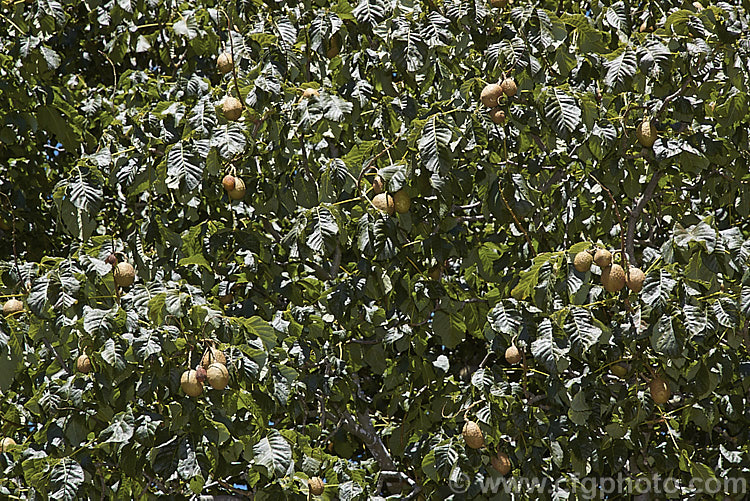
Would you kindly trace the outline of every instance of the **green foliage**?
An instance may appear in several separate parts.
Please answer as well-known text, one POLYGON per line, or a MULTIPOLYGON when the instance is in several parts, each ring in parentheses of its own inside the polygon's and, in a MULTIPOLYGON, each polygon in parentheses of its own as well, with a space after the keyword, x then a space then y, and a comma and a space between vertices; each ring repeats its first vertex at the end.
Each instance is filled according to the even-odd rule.
MULTIPOLYGON (((311 476, 326 479, 324 498, 490 499, 478 482, 498 477, 489 460, 499 451, 509 454, 515 477, 549 479, 656 474, 681 480, 750 477, 748 318, 750 314, 750 182, 747 87, 750 58, 746 4, 722 2, 698 8, 689 2, 515 2, 500 10, 480 1, 230 2, 19 0, 0 4, 0 296, 22 298, 26 311, 0 318, 0 434, 19 443, 0 454, 0 498, 141 499, 227 494, 256 499, 305 499, 311 476), (647 276, 640 294, 604 292, 596 265, 584 274, 572 268, 574 254, 596 245, 619 251, 616 262, 641 266, 647 276), (226 353, 230 385, 190 398, 182 392, 179 380, 212 343, 226 353), (509 76, 518 84, 518 95, 500 101, 507 123, 494 126, 478 98, 483 87, 509 76), (372 207, 370 184, 377 173, 392 193, 403 188, 412 198, 409 212, 388 217, 372 207), (116 287, 108 255, 135 265, 137 282, 124 290, 116 287), (673 399, 660 407, 651 400, 647 383, 658 374, 668 380, 673 399), (467 449, 460 434, 465 418, 480 423, 486 446, 467 449), (653 121, 659 136, 652 149, 641 149, 634 132, 645 116, 653 121), (248 191, 242 200, 230 201, 220 182, 228 172, 244 180, 248 191), (239 97, 245 106, 240 121, 227 122, 220 107, 226 96, 239 97), (221 76, 214 64, 223 51, 232 52, 235 70, 221 76), (512 366, 503 357, 512 342, 525 354, 521 364, 512 366), (76 373, 76 358, 85 351, 93 363, 91 374, 76 373), (464 496, 450 490, 464 475, 475 482, 464 496), (609 373, 611 364, 628 363, 624 379, 609 373), (316 88, 320 95, 302 98, 304 88, 316 88)), ((523 499, 577 499, 585 494, 571 486, 571 493, 524 493, 523 499)))

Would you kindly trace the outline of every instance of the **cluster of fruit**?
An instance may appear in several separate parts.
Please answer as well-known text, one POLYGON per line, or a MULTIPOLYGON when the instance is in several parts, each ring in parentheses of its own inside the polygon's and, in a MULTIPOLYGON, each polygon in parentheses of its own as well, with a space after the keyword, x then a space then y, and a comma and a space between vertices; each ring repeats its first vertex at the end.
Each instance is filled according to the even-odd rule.
POLYGON ((78 371, 85 374, 90 372, 92 369, 92 363, 88 355, 84 351, 78 358, 76 362, 76 367, 78 371))
MULTIPOLYGON (((516 95, 517 91, 517 85, 512 78, 503 78, 500 82, 486 85, 481 92, 480 96, 480 100, 482 104, 490 109, 489 116, 493 123, 500 125, 504 123, 506 119, 506 113, 500 106, 500 100, 503 96, 512 97, 516 95)), ((636 127, 635 133, 638 141, 644 148, 652 148, 658 137, 656 126, 647 116, 644 116, 642 121, 636 127)), ((505 1, 498 0, 498 6, 493 0, 492 5, 498 7, 505 7, 505 1)))
POLYGON ((240 178, 230 174, 227 174, 222 180, 222 184, 229 197, 234 200, 238 200, 244 197, 246 190, 246 186, 243 180, 240 178))
MULTIPOLYGON (((463 437, 466 444, 469 448, 476 449, 481 449, 484 445, 484 439, 482 430, 476 422, 469 420, 467 420, 464 425, 462 432, 463 437)), ((502 475, 507 475, 511 470, 511 462, 509 456, 503 452, 498 452, 496 456, 492 456, 490 461, 493 468, 502 475)))
POLYGON ((9 437, 5 437, 1 439, 0 440, 0 453, 4 453, 5 452, 12 446, 18 445, 17 444, 13 438, 9 437))
POLYGON ((612 293, 620 292, 626 285, 632 291, 636 293, 641 291, 645 278, 645 273, 640 269, 634 266, 629 266, 627 274, 621 265, 612 262, 612 253, 606 249, 598 248, 595 251, 589 250, 578 252, 574 258, 574 268, 579 272, 584 273, 590 270, 592 262, 601 268, 601 281, 605 290, 612 293))
POLYGON ((403 214, 409 211, 411 204, 411 198, 405 190, 401 189, 392 194, 388 193, 384 191, 385 186, 385 182, 380 176, 376 176, 372 183, 372 188, 375 195, 372 199, 372 204, 379 210, 392 216, 395 212, 403 214))
POLYGON ((636 138, 641 145, 646 148, 651 148, 657 140, 657 130, 653 122, 646 117, 643 120, 636 128, 636 138))
POLYGON ((191 369, 184 371, 181 377, 180 384, 183 392, 189 396, 194 397, 199 396, 203 390, 203 384, 206 380, 212 388, 218 390, 223 390, 227 386, 229 379, 229 374, 226 365, 226 358, 223 352, 210 346, 205 352, 200 363, 195 370, 191 369))
MULTIPOLYGON (((110 254, 104 261, 113 267, 113 275, 115 284, 120 287, 129 287, 134 283, 135 277, 135 271, 133 266, 126 261, 120 263, 114 254, 110 254)), ((10 298, 3 306, 2 310, 5 317, 10 316, 24 311, 24 306, 23 302, 15 298, 10 298)))
POLYGON ((517 86, 515 82, 512 78, 504 78, 500 83, 490 84, 484 87, 481 93, 480 99, 483 105, 490 108, 489 115, 494 124, 503 124, 507 118, 505 112, 500 106, 500 100, 503 96, 512 97, 516 95, 517 91, 517 86))
MULTIPOLYGON (((671 391, 668 382, 663 377, 655 375, 649 385, 650 394, 653 401, 657 404, 661 405, 667 403, 671 397, 671 391)), ((610 371, 615 375, 621 378, 625 378, 630 371, 630 367, 629 364, 622 362, 617 362, 610 366, 610 371)))
POLYGON ((16 314, 20 312, 23 312, 24 308, 23 302, 15 298, 11 298, 4 304, 2 309, 4 317, 11 316, 16 314))
MULTIPOLYGON (((112 266, 112 271, 115 284, 119 287, 129 287, 135 282, 135 269, 128 261, 119 262, 115 254, 111 253, 104 261, 112 266)), ((12 298, 3 305, 3 315, 10 316, 24 311, 24 303, 16 298, 12 298)), ((84 352, 76 359, 76 367, 79 372, 88 373, 92 370, 92 364, 88 355, 84 352)))
MULTIPOLYGON (((235 121, 239 119, 242 114, 243 106, 241 101, 236 97, 228 95, 225 98, 222 105, 222 111, 226 119, 230 121, 235 121)), ((224 52, 217 57, 217 68, 220 74, 224 75, 230 72, 234 69, 234 63, 231 53, 224 52)))
POLYGON ((134 283, 135 277, 135 271, 133 266, 129 263, 127 261, 119 262, 115 254, 110 254, 104 261, 113 267, 113 275, 115 284, 120 287, 129 287, 134 283))
POLYGON ((325 487, 323 480, 320 477, 316 476, 308 479, 308 486, 310 494, 317 496, 323 494, 325 487))

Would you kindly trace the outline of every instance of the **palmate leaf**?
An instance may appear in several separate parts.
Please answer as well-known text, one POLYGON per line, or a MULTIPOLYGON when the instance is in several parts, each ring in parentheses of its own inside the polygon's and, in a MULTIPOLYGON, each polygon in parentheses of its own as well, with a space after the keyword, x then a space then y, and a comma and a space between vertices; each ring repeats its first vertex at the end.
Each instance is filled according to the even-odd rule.
POLYGON ((320 9, 316 18, 311 22, 310 26, 311 48, 316 51, 322 51, 324 47, 324 41, 331 38, 334 34, 338 32, 343 25, 343 21, 333 12, 327 9, 320 9))
POLYGON ((383 0, 360 0, 359 2, 352 12, 359 23, 367 25, 367 24, 374 25, 378 23, 384 19, 386 14, 386 6, 383 0))
POLYGON ((594 28, 590 19, 582 14, 569 14, 565 13, 561 18, 565 24, 573 27, 578 36, 578 45, 581 51, 585 53, 602 53, 605 49, 602 39, 602 32, 594 28))
POLYGON ((522 325, 522 317, 517 308, 517 303, 513 300, 506 300, 498 303, 488 314, 488 321, 494 330, 501 333, 512 336, 519 333, 522 325))
POLYGON ((708 314, 706 309, 698 306, 690 305, 684 305, 683 310, 685 327, 688 334, 689 338, 715 330, 715 324, 712 318, 708 314))
POLYGON ((604 18, 609 25, 614 29, 624 31, 628 28, 629 24, 628 12, 626 7, 622 0, 614 3, 606 9, 604 18))
POLYGON ((66 501, 73 501, 77 499, 77 493, 84 480, 84 473, 83 469, 79 463, 69 458, 65 457, 52 467, 50 474, 50 485, 49 491, 51 499, 66 501))
POLYGON ((611 88, 615 88, 624 87, 629 80, 635 75, 637 61, 635 52, 629 49, 626 49, 603 64, 607 71, 604 81, 605 85, 611 88))
POLYGON ((479 391, 484 392, 490 389, 494 383, 494 379, 491 371, 487 370, 483 368, 480 368, 472 374, 471 381, 472 385, 478 389, 479 391))
POLYGON ((702 244, 709 253, 713 252, 716 246, 717 240, 717 233, 711 226, 702 221, 695 225, 685 228, 677 222, 673 231, 674 242, 678 247, 687 248, 691 242, 702 244))
MULTIPOLYGON (((255 84, 258 88, 267 92, 270 94, 281 94, 281 75, 276 67, 269 63, 266 66, 261 74, 255 80, 255 84)), ((247 104, 255 104, 249 102, 247 104)))
POLYGON ((665 46, 656 38, 650 38, 642 45, 637 49, 637 55, 639 59, 639 64, 643 70, 648 70, 655 66, 665 69, 669 62, 670 54, 669 49, 665 46))
POLYGON ((253 317, 242 319, 242 324, 246 330, 247 335, 251 335, 254 337, 246 339, 251 345, 253 341, 261 340, 267 351, 272 349, 277 345, 276 332, 270 324, 258 316, 253 316, 253 317))
POLYGON ((529 62, 524 58, 526 51, 526 44, 522 38, 518 37, 510 39, 505 39, 495 44, 490 45, 485 52, 485 56, 490 67, 496 67, 499 62, 503 66, 524 68, 529 62))
POLYGON ((359 483, 352 480, 340 484, 338 491, 338 496, 341 501, 351 501, 359 498, 358 496, 364 492, 363 488, 359 484, 359 483))
POLYGON ((427 48, 423 41, 420 32, 415 29, 412 24, 404 19, 397 20, 398 27, 393 34, 393 50, 392 55, 396 64, 410 73, 417 72, 424 65, 427 53, 427 48))
POLYGON ((198 158, 190 147, 181 140, 171 148, 167 154, 167 174, 166 185, 171 189, 179 189, 182 182, 189 192, 194 190, 200 185, 203 173, 204 163, 198 158))
POLYGON ((595 325, 590 311, 584 308, 576 307, 572 307, 566 317, 564 325, 564 329, 566 333, 570 338, 572 347, 575 348, 578 353, 585 354, 589 348, 596 344, 601 336, 602 332, 601 328, 595 325))
POLYGON ((176 34, 184 36, 191 40, 194 39, 200 35, 200 26, 197 20, 194 12, 187 12, 183 14, 180 19, 173 24, 172 28, 176 34))
POLYGON ((75 277, 74 272, 79 272, 76 266, 71 265, 55 271, 50 274, 49 278, 48 299, 55 309, 64 309, 72 307, 76 302, 76 296, 80 287, 80 283, 75 277))
POLYGON ((728 328, 736 328, 739 323, 739 316, 736 308, 736 304, 733 300, 723 297, 718 299, 711 304, 712 310, 719 324, 728 328))
POLYGON ((110 333, 112 329, 114 321, 114 315, 117 311, 91 308, 90 306, 86 305, 83 310, 84 330, 91 335, 106 335, 110 333))
POLYGON ((450 30, 446 29, 450 22, 447 18, 443 17, 438 11, 430 11, 424 20, 421 31, 421 37, 429 47, 434 47, 443 45, 450 40, 451 36, 450 30))
POLYGON ((161 340, 157 331, 150 329, 141 329, 140 335, 133 340, 133 347, 135 355, 142 361, 145 360, 152 355, 157 354, 161 352, 161 340))
POLYGON ((349 169, 353 172, 358 173, 362 169, 366 167, 379 152, 378 148, 382 143, 378 140, 367 140, 353 146, 346 154, 343 159, 349 169))
POLYGON ((520 279, 518 283, 511 292, 512 297, 518 300, 523 300, 532 296, 539 282, 541 268, 551 262, 556 256, 552 253, 541 253, 533 259, 532 265, 529 269, 521 271, 520 275, 520 279))
POLYGON ((335 158, 327 161, 324 165, 323 171, 321 176, 320 189, 322 199, 328 202, 333 202, 341 192, 354 188, 354 182, 343 160, 339 158, 335 158))
POLYGON ((444 444, 434 448, 435 456, 435 464, 438 470, 444 475, 455 465, 458 460, 459 454, 450 444, 444 444))
POLYGON ((53 0, 36 0, 37 5, 36 14, 37 17, 48 16, 52 17, 56 24, 62 24, 65 22, 66 16, 64 8, 60 2, 53 0))
POLYGON ((360 106, 364 106, 370 99, 373 94, 374 90, 374 86, 365 80, 359 80, 354 84, 354 88, 351 95, 359 100, 360 106))
POLYGON ((199 158, 193 152, 188 145, 180 141, 171 148, 167 154, 167 187, 175 190, 179 189, 182 182, 189 192, 196 189, 200 184, 203 173, 203 167, 199 158))
POLYGON ((298 244, 308 224, 308 220, 305 213, 300 213, 296 219, 287 234, 282 238, 281 243, 290 250, 290 254, 295 257, 299 255, 299 251, 298 244))
POLYGON ((279 34, 279 44, 284 51, 290 51, 295 45, 297 38, 297 29, 287 16, 283 16, 274 20, 273 24, 274 30, 279 34))
POLYGON ((78 166, 74 171, 72 176, 68 181, 68 188, 67 193, 69 194, 71 203, 76 207, 94 214, 98 211, 99 206, 102 200, 103 192, 100 186, 100 181, 96 179, 92 179, 92 177, 98 177, 91 171, 83 167, 78 166))
POLYGON ((358 221, 356 235, 356 246, 359 251, 365 254, 370 255, 374 252, 373 247, 373 241, 370 230, 372 223, 372 218, 370 214, 364 213, 358 221))
POLYGON ((281 478, 287 474, 293 466, 291 446, 283 436, 276 430, 271 430, 269 434, 258 442, 253 447, 253 460, 254 464, 261 467, 267 472, 268 476, 281 478))
POLYGON ((652 344, 657 353, 674 356, 679 354, 680 350, 680 346, 676 337, 672 319, 668 313, 659 318, 658 322, 654 327, 652 337, 651 335, 652 344))
POLYGON ((563 137, 567 137, 576 130, 581 122, 582 113, 576 102, 574 97, 563 90, 558 88, 547 88, 545 91, 544 112, 547 120, 555 131, 563 137))
POLYGON ((309 233, 306 242, 307 246, 316 253, 322 253, 326 247, 333 245, 339 229, 334 217, 328 208, 322 207, 315 207, 310 211, 308 220, 309 222, 307 230, 309 233))
POLYGON ((32 282, 32 288, 27 299, 28 304, 32 312, 36 315, 41 317, 45 316, 45 311, 49 305, 48 296, 50 284, 50 281, 48 277, 42 277, 32 282))
POLYGON ((128 443, 132 437, 134 432, 134 417, 132 411, 128 410, 129 411, 119 413, 112 418, 109 426, 100 433, 99 437, 101 441, 112 443, 128 443))
POLYGON ((478 0, 468 0, 461 1, 453 0, 444 3, 445 13, 447 17, 453 21, 463 20, 467 23, 476 24, 481 24, 482 19, 487 15, 487 8, 484 1, 478 0))
POLYGON ((383 260, 391 259, 398 254, 398 228, 393 219, 385 216, 379 215, 374 221, 371 227, 372 236, 371 240, 378 259, 383 260))
MULTIPOLYGON (((214 134, 211 139, 211 146, 216 147, 222 159, 229 159, 244 151, 247 143, 246 138, 241 125, 235 122, 228 122, 213 130, 214 134)), ((207 155, 201 155, 204 159, 207 155)))
MULTIPOLYGON (((546 48, 557 47, 568 37, 568 33, 563 23, 553 12, 538 8, 536 11, 536 16, 539 21, 539 27, 538 38, 541 45, 546 48)), ((530 42, 534 43, 534 36, 530 36, 530 42)))
POLYGON ((451 158, 449 146, 452 136, 451 130, 441 122, 438 121, 437 117, 433 116, 427 119, 422 129, 418 145, 421 160, 424 166, 430 171, 434 173, 447 173, 450 168, 450 162, 451 158))
POLYGON ((319 96, 315 102, 308 106, 308 110, 311 116, 311 122, 315 122, 321 118, 338 122, 344 121, 346 115, 350 114, 353 109, 353 104, 338 96, 325 92, 319 96))
POLYGON ((164 284, 158 281, 153 281, 146 284, 135 284, 129 292, 121 298, 122 304, 124 308, 130 311, 143 312, 147 311, 149 302, 157 296, 166 291, 164 284))
POLYGON ((645 304, 655 307, 661 308, 665 307, 669 299, 670 294, 677 282, 671 276, 667 270, 662 269, 655 273, 649 273, 645 280, 641 294, 641 297, 645 304))
POLYGON ((553 326, 549 318, 544 318, 537 327, 537 338, 532 342, 531 347, 532 354, 535 360, 540 361, 547 369, 553 373, 558 373, 558 362, 564 357, 567 352, 567 348, 564 349, 559 347, 553 335, 553 326))
POLYGON ((217 123, 217 118, 216 111, 210 96, 205 96, 200 99, 192 109, 188 117, 188 122, 192 128, 200 132, 202 137, 208 137, 211 133, 217 123))
POLYGON ((124 349, 111 338, 106 340, 101 354, 102 359, 115 369, 120 372, 124 370, 126 366, 126 362, 124 356, 124 349))

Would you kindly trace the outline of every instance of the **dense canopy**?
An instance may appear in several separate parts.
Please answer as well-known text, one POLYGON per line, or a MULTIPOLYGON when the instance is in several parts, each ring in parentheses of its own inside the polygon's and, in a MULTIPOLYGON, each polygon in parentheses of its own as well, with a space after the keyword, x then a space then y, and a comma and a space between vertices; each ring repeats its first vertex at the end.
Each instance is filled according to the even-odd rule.
POLYGON ((750 45, 747 2, 420 0, 227 0, 4 0, 0 6, 0 297, 0 497, 12 499, 141 499, 223 495, 256 499, 510 499, 502 487, 487 492, 488 481, 533 479, 550 482, 541 493, 522 488, 517 499, 579 499, 597 490, 606 499, 631 498, 640 488, 611 493, 601 478, 673 478, 677 486, 670 498, 745 499, 746 491, 726 479, 750 479, 750 270, 750 161, 748 93, 750 45))

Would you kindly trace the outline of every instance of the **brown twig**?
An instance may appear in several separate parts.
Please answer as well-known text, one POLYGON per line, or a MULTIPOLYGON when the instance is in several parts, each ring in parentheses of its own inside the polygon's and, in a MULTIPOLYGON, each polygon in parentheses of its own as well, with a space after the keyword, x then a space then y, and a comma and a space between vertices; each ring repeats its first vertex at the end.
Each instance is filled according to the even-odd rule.
POLYGON ((688 77, 683 78, 682 85, 677 91, 670 95, 666 97, 662 103, 662 105, 656 114, 657 117, 661 115, 665 110, 668 104, 682 94, 686 90, 688 86, 693 80, 691 75, 686 76, 688 77))
POLYGON ((388 471, 397 471, 396 466, 387 448, 378 434, 373 425, 370 416, 369 410, 361 411, 357 411, 357 418, 345 409, 338 409, 339 416, 342 420, 344 428, 363 442, 378 464, 381 470, 388 471))
POLYGON ((73 374, 69 369, 65 363, 64 359, 62 357, 52 345, 50 341, 46 337, 42 337, 42 341, 45 345, 54 355, 57 361, 62 368, 69 375, 73 374))
POLYGON ((608 195, 613 205, 614 210, 620 226, 620 251, 624 261, 623 262, 624 266, 623 267, 626 271, 628 268, 628 262, 627 257, 625 253, 625 240, 624 229, 625 227, 619 211, 618 205, 613 196, 610 190, 597 179, 593 174, 589 173, 589 175, 608 195))
POLYGON ((117 73, 116 68, 112 60, 108 56, 107 54, 100 50, 98 52, 104 57, 105 57, 112 67, 113 71, 113 77, 114 79, 112 87, 111 105, 112 109, 115 109, 114 98, 115 100, 117 85, 117 73))
POLYGON ((527 370, 528 372, 526 353, 525 355, 525 350, 520 350, 523 358, 522 365, 523 363, 523 388, 527 403, 530 399, 530 394, 528 390, 528 385, 527 370))
POLYGON ((18 256, 16 244, 16 234, 15 215, 13 212, 13 206, 7 194, 0 192, 0 194, 5 198, 9 208, 9 212, 11 216, 11 232, 12 246, 14 261, 14 265, 18 274, 18 277, 23 289, 27 294, 30 293, 30 289, 27 287, 20 268, 18 260, 18 256))
POLYGON ((657 170, 653 175, 640 199, 636 203, 633 209, 629 215, 629 219, 627 231, 627 235, 625 241, 625 247, 627 251, 627 256, 630 261, 634 263, 636 262, 634 251, 634 245, 635 231, 643 209, 648 202, 653 196, 657 185, 664 172, 657 170))
POLYGON ((230 44, 230 53, 232 60, 232 73, 235 90, 237 94, 237 97, 242 103, 243 101, 238 83, 235 54, 233 42, 233 38, 232 34, 233 28, 233 24, 229 15, 224 9, 220 9, 227 19, 228 26, 228 36, 230 44))
POLYGON ((422 488, 411 478, 403 472, 391 471, 379 471, 379 478, 376 487, 376 493, 381 493, 385 479, 391 479, 407 483, 412 490, 408 495, 403 498, 406 501, 415 498, 422 488))
POLYGON ((528 233, 521 223, 519 221, 515 213, 510 206, 502 190, 502 186, 500 184, 499 188, 499 192, 504 203, 507 209, 511 215, 515 225, 523 234, 533 256, 536 257, 537 254, 534 248, 528 233))
POLYGON ((553 185, 562 179, 563 175, 563 170, 559 166, 553 173, 550 177, 539 189, 540 193, 544 193, 550 189, 552 185, 553 185))
POLYGON ((301 148, 303 155, 303 163, 305 170, 311 181, 312 181, 313 176, 309 166, 307 150, 306 148, 304 134, 298 135, 300 142, 301 148))
POLYGON ((357 179, 357 191, 362 197, 363 195, 361 189, 361 181, 363 176, 372 166, 379 158, 385 154, 392 148, 393 144, 391 144, 387 146, 386 145, 385 149, 369 160, 367 164, 361 171, 357 179))
POLYGON ((232 486, 227 482, 221 479, 218 479, 217 482, 224 488, 235 494, 239 495, 243 498, 254 499, 254 494, 243 490, 237 489, 232 486))

